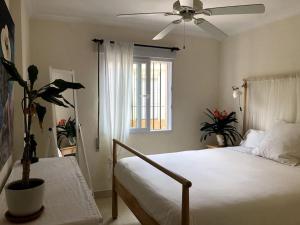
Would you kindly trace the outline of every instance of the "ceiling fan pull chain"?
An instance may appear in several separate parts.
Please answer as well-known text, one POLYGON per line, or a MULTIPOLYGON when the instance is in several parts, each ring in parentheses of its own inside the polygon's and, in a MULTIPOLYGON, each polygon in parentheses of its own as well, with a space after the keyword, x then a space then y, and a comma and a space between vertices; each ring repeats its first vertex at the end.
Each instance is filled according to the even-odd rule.
POLYGON ((186 26, 185 28, 186 23, 184 20, 184 38, 183 49, 186 49, 186 26))

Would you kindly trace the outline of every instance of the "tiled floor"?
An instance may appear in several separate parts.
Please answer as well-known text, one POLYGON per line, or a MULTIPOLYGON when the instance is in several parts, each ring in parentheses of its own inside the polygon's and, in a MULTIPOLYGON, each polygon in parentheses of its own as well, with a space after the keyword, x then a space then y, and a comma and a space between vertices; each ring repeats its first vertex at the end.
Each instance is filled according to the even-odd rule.
POLYGON ((100 198, 96 199, 96 201, 97 204, 101 214, 102 214, 104 222, 103 225, 140 225, 140 224, 133 214, 131 212, 127 207, 124 202, 120 199, 119 200, 119 204, 118 208, 119 212, 119 215, 117 220, 112 220, 111 215, 111 198, 100 198))

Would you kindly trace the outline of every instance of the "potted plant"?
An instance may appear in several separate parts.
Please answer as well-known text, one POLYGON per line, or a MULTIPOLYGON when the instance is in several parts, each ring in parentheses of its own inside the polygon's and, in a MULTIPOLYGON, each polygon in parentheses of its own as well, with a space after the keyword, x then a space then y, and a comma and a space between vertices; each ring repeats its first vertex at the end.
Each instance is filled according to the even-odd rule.
POLYGON ((58 79, 38 89, 35 88, 35 83, 38 77, 38 69, 36 66, 32 65, 28 67, 28 82, 21 77, 14 64, 2 57, 1 61, 8 74, 10 75, 10 81, 16 81, 24 90, 24 97, 22 100, 22 106, 24 118, 25 132, 25 144, 22 161, 23 170, 22 175, 22 179, 10 183, 5 186, 5 191, 8 210, 9 214, 15 217, 24 217, 32 215, 38 212, 42 209, 44 189, 45 183, 43 179, 35 178, 30 178, 31 153, 35 152, 36 144, 31 129, 33 117, 36 115, 39 121, 40 127, 42 128, 43 119, 46 113, 46 108, 36 101, 41 100, 64 107, 72 106, 62 95, 63 92, 68 89, 78 89, 85 88, 79 83, 75 83, 67 82, 61 79, 58 79))
POLYGON ((205 122, 201 124, 201 133, 202 131, 201 140, 202 142, 206 140, 208 136, 211 136, 212 134, 216 134, 217 140, 219 146, 227 146, 229 141, 230 141, 233 146, 237 139, 242 139, 242 137, 235 126, 232 125, 232 123, 238 123, 235 112, 228 113, 225 111, 222 112, 218 110, 217 109, 212 112, 211 110, 207 109, 207 110, 208 111, 204 113, 210 118, 211 122, 205 122))
POLYGON ((71 147, 72 146, 76 145, 76 124, 75 119, 71 119, 71 116, 67 121, 64 119, 60 120, 57 126, 56 125, 57 131, 57 137, 58 147, 61 148, 62 142, 64 139, 65 138, 67 139, 71 147))

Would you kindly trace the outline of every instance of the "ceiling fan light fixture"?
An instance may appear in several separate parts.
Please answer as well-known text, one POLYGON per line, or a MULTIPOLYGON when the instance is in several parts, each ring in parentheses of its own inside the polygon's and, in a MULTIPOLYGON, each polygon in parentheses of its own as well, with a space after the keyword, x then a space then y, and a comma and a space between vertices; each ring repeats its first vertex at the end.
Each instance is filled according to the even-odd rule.
POLYGON ((205 20, 202 18, 197 18, 199 19, 194 19, 194 23, 195 25, 199 25, 203 23, 205 20))
POLYGON ((192 10, 196 12, 201 12, 203 9, 203 3, 201 1, 197 0, 176 0, 173 5, 173 9, 179 12, 183 11, 192 10))
POLYGON ((208 9, 203 9, 201 13, 207 16, 212 16, 212 12, 208 9))
POLYGON ((193 8, 194 4, 194 0, 179 0, 180 6, 183 7, 193 8))

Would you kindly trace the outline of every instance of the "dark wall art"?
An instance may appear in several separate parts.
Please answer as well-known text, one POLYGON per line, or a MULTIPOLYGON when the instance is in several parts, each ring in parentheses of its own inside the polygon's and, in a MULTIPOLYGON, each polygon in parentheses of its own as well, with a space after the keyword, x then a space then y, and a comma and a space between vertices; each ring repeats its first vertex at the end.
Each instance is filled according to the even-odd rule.
MULTIPOLYGON (((0 64, 0 172, 4 165, 11 154, 13 141, 13 82, 9 81, 9 76, 6 72, 2 64, 0 64)), ((6 58, 7 60, 14 61, 14 24, 8 9, 4 0, 0 0, 0 25, 1 39, 0 56, 6 58)))

